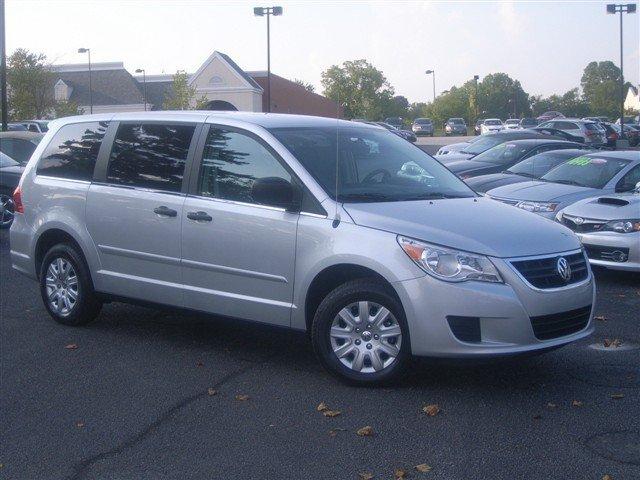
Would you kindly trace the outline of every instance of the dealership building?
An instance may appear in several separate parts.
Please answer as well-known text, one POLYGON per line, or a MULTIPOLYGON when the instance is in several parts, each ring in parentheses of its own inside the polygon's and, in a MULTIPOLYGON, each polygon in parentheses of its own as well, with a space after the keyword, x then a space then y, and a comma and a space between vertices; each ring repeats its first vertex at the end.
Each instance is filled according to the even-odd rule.
MULTIPOLYGON (((88 64, 54 65, 55 79, 53 88, 56 101, 68 101, 76 103, 86 114, 92 101, 94 113, 143 111, 145 107, 149 110, 162 110, 165 98, 170 95, 173 87, 173 74, 151 75, 132 75, 121 62, 91 64, 91 94, 90 96, 88 64)), ((195 100, 203 99, 208 110, 234 110, 259 112, 268 111, 267 98, 267 71, 244 71, 226 54, 215 51, 195 73, 188 74, 189 85, 195 90, 195 100)), ((321 95, 311 92, 294 82, 271 73, 271 112, 313 115, 329 117, 342 117, 342 110, 336 102, 321 95)))

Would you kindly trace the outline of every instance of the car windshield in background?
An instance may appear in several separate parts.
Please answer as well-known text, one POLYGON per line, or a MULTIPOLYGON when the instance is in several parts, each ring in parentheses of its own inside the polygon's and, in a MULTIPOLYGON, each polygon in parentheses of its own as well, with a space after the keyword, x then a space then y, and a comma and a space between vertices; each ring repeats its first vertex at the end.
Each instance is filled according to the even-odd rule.
POLYGON ((512 163, 517 158, 530 149, 531 145, 520 145, 510 142, 506 142, 495 146, 473 158, 473 161, 484 162, 502 165, 512 163))
POLYGON ((506 124, 519 124, 520 122, 519 120, 515 119, 510 119, 505 121, 506 124))
POLYGON ((561 183, 593 188, 602 188, 619 172, 630 162, 628 160, 599 157, 581 156, 570 160, 558 166, 547 173, 540 179, 552 182, 561 183))
POLYGON ((557 151, 545 152, 528 158, 520 162, 506 170, 509 173, 521 175, 533 178, 539 178, 553 168, 570 159, 581 155, 574 152, 559 150, 557 151))
POLYGON ((492 120, 487 120, 483 123, 486 125, 493 126, 499 125, 502 125, 502 122, 499 120, 494 119, 492 120))
POLYGON ((521 125, 533 126, 537 126, 538 122, 534 119, 529 118, 525 118, 520 121, 521 125))
POLYGON ((423 119, 419 118, 415 120, 415 123, 420 124, 427 124, 427 125, 432 123, 433 122, 429 119, 423 119))
POLYGON ((599 131, 603 130, 603 127, 595 123, 585 123, 584 125, 586 129, 586 130, 593 131, 599 131))
POLYGON ((453 118, 449 120, 449 123, 456 124, 456 125, 460 125, 464 124, 464 120, 460 118, 453 118))
POLYGON ((1 152, 0 153, 0 168, 15 166, 19 165, 19 163, 14 160, 7 155, 1 152))
POLYGON ((429 155, 394 134, 374 129, 363 128, 305 127, 271 128, 271 133, 296 157, 332 198, 336 199, 336 158, 338 153, 339 180, 338 185, 338 201, 351 203, 470 197, 477 196, 465 184, 429 155))
POLYGON ((469 146, 462 150, 462 153, 466 153, 476 155, 481 153, 505 141, 505 137, 492 135, 493 136, 479 136, 475 141, 471 142, 469 146))

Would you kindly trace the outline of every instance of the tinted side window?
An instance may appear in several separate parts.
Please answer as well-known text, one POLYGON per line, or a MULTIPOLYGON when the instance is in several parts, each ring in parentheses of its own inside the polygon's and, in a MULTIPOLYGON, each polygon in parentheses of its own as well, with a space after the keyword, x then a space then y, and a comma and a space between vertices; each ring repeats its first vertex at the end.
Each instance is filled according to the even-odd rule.
POLYGON ((37 174, 50 176, 89 181, 92 179, 97 156, 109 122, 86 122, 63 126, 55 135, 41 156, 37 169, 37 174))
POLYGON ((260 143, 247 135, 212 127, 208 134, 204 151, 198 186, 199 195, 207 196, 248 203, 256 203, 252 196, 252 188, 255 181, 262 178, 281 178, 291 183, 292 177, 273 155, 260 143))
POLYGON ((640 165, 633 168, 628 172, 624 176, 618 183, 618 191, 630 191, 634 190, 637 183, 640 182, 640 165))
POLYGON ((0 151, 1 151, 18 162, 24 164, 29 160, 36 147, 36 144, 22 139, 2 138, 0 141, 0 151))
POLYGON ((174 192, 179 192, 181 189, 187 155, 195 128, 193 125, 138 124, 121 124, 118 128, 110 156, 107 172, 107 181, 113 183, 174 192))

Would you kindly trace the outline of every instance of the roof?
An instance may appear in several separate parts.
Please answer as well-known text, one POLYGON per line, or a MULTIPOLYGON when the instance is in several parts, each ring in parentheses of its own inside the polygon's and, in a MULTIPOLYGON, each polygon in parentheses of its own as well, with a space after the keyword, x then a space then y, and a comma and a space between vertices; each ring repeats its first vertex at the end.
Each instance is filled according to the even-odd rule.
POLYGON ((262 90, 259 84, 249 75, 243 70, 227 55, 221 52, 217 52, 238 74, 255 88, 262 90))
MULTIPOLYGON (((146 83, 147 103, 157 106, 161 109, 163 105, 165 98, 169 94, 173 91, 173 80, 168 81, 160 81, 148 82, 146 83)), ((143 90, 144 92, 144 87, 141 87, 143 90)))
POLYGON ((640 161, 640 151, 624 150, 620 150, 618 151, 600 151, 587 154, 590 157, 602 157, 612 159, 618 159, 634 161, 640 161))
MULTIPOLYGON (((125 68, 101 69, 94 71, 92 67, 91 77, 93 105, 117 105, 142 104, 144 101, 140 85, 125 68)), ((89 85, 89 76, 87 70, 56 71, 54 84, 61 80, 73 89, 69 100, 83 106, 90 104, 89 85)))
POLYGON ((27 131, 6 131, 4 132, 0 132, 0 139, 4 138, 8 138, 23 139, 29 141, 35 140, 38 141, 45 135, 43 133, 39 133, 27 131))

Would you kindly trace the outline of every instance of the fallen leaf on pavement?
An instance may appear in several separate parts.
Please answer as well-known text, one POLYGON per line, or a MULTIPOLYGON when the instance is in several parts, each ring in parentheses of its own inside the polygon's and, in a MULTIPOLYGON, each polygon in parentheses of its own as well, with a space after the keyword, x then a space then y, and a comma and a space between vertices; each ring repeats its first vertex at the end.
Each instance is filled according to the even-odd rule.
POLYGON ((601 316, 596 316, 595 315, 594 320, 599 321, 607 321, 607 318, 603 315, 599 315, 601 316))
POLYGON ((235 399, 239 401, 245 401, 249 399, 250 398, 249 395, 241 394, 239 394, 235 396, 235 399))
POLYGON ((426 405, 421 409, 429 416, 434 416, 438 414, 441 410, 438 404, 431 404, 430 405, 426 405))
POLYGON ((399 468, 394 471, 394 479, 397 480, 401 480, 406 478, 407 476, 407 472, 405 469, 399 468))
POLYGON ((609 396, 613 399, 620 399, 624 398, 624 394, 620 393, 614 393, 609 396))
POLYGON ((579 407, 583 406, 583 402, 578 400, 573 400, 571 404, 571 405, 575 407, 579 407))
POLYGON ((207 393, 209 396, 213 396, 217 394, 218 393, 217 390, 216 390, 212 388, 208 388, 207 393))
POLYGON ((338 432, 342 431, 346 431, 346 429, 342 428, 334 428, 329 431, 329 435, 333 437, 334 436, 336 436, 338 432))
POLYGON ((64 348, 68 350, 74 350, 78 348, 77 344, 73 343, 69 344, 67 344, 64 348))
POLYGON ((373 428, 370 426, 366 426, 357 430, 356 432, 358 436, 373 436, 374 432, 373 433, 373 428))
POLYGON ((201 361, 198 361, 196 364, 197 367, 203 367, 204 365, 205 364, 201 361))
POLYGON ((76 427, 80 428, 84 427, 85 424, 82 422, 77 422, 76 425, 76 427))
POLYGON ((330 409, 329 408, 324 402, 322 402, 317 406, 316 410, 319 412, 322 412, 330 409))
POLYGON ((358 476, 360 480, 370 480, 374 478, 374 476, 372 473, 366 472, 362 472, 364 473, 359 473, 358 476))
POLYGON ((613 480, 613 477, 611 475, 605 474, 602 478, 602 480, 613 480))
POLYGON ((550 402, 548 403, 547 403, 546 407, 549 409, 553 409, 557 408, 557 404, 550 402))
POLYGON ((538 420, 542 418, 543 417, 539 414, 536 414, 531 417, 535 420, 538 420))
POLYGON ((617 338, 613 338, 615 339, 604 339, 603 344, 605 348, 616 348, 622 345, 622 341, 617 338))
POLYGON ((428 472, 432 470, 432 467, 425 463, 417 465, 413 468, 419 472, 424 473, 428 472))
POLYGON ((335 410, 325 410, 322 412, 325 417, 333 418, 334 417, 341 415, 341 411, 335 410))

